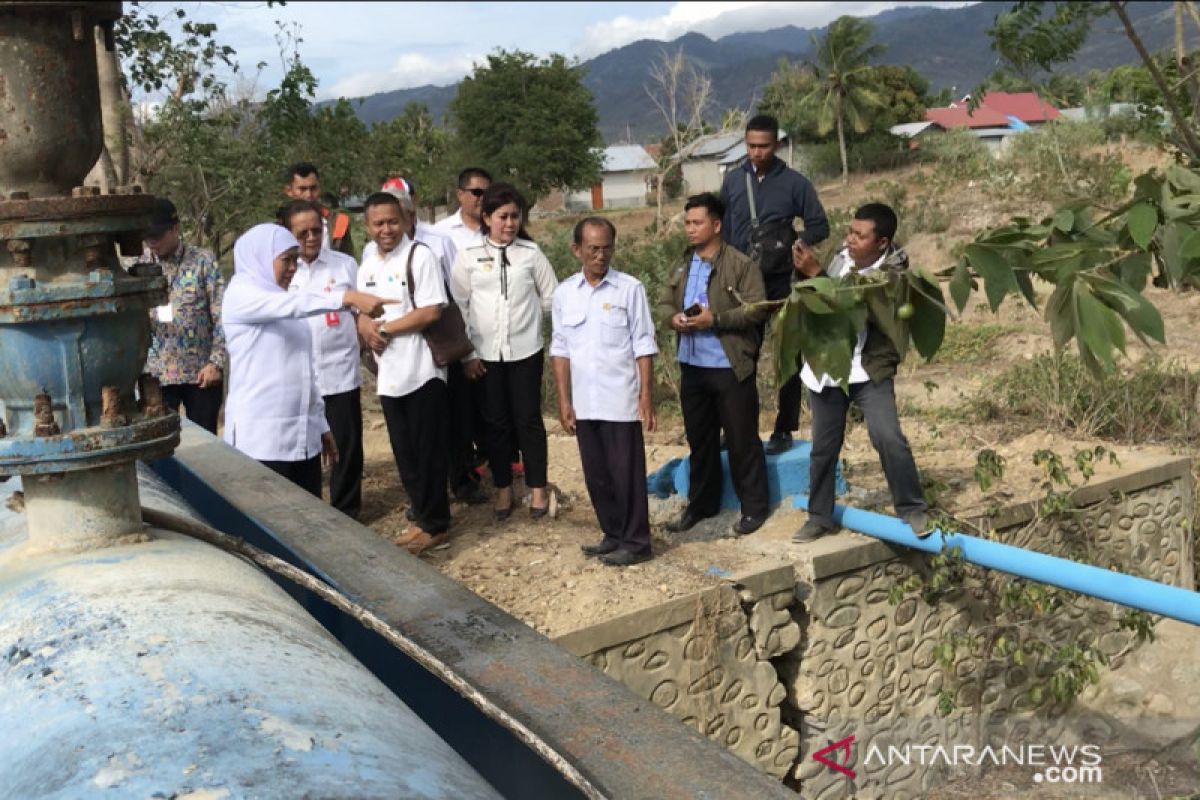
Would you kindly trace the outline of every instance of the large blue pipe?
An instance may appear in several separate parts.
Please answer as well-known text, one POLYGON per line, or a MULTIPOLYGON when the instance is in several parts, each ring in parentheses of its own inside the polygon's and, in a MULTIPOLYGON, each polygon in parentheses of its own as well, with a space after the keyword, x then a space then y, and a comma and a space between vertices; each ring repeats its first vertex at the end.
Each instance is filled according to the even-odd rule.
MULTIPOLYGON (((967 562, 1185 622, 1200 626, 1200 593, 1150 580, 956 532, 946 533, 938 530, 925 538, 918 538, 906 523, 895 517, 839 505, 835 509, 833 520, 844 527, 892 543, 933 553, 958 546, 967 562)), ((803 495, 796 498, 795 505, 807 511, 808 497, 803 495)))

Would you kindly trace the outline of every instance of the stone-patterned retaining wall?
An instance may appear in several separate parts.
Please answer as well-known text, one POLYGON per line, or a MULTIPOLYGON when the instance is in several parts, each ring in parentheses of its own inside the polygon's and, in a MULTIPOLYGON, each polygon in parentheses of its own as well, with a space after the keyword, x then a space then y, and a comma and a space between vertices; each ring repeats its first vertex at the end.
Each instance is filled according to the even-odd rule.
MULTIPOLYGON (((1031 653, 1023 668, 991 663, 979 674, 974 660, 960 661, 956 676, 948 679, 934 657, 934 647, 949 631, 966 631, 988 622, 986 609, 968 592, 961 591, 932 607, 913 597, 889 604, 888 591, 911 574, 924 574, 928 556, 847 532, 789 551, 792 564, 767 566, 730 578, 730 583, 560 637, 559 643, 765 771, 800 787, 803 798, 915 797, 943 778, 939 770, 901 764, 864 763, 871 745, 967 744, 979 738, 977 702, 986 715, 1004 716, 1033 710, 1027 691, 1031 675, 1044 675, 1048 667, 1031 653), (854 735, 853 780, 811 759, 812 752, 854 735), (938 695, 946 688, 963 711, 945 719, 936 714, 938 695)), ((1070 556, 1084 542, 1101 560, 1136 575, 1191 588, 1193 584, 1190 522, 1192 487, 1189 461, 1181 458, 1081 489, 1073 497, 1081 512, 1069 523, 1035 522, 1035 509, 1029 504, 1008 508, 990 521, 1001 538, 1030 549, 1070 556)), ((1060 643, 1091 634, 1090 615, 1106 620, 1109 604, 1080 599, 1049 623, 1044 633, 1060 643)), ((1099 642, 1109 655, 1129 645, 1131 634, 1113 632, 1099 642)), ((1004 738, 1003 726, 989 726, 989 742, 1004 738)))
MULTIPOLYGON (((894 606, 887 598, 891 587, 926 568, 927 557, 875 542, 862 543, 859 555, 835 541, 849 534, 819 542, 829 555, 816 554, 799 582, 809 620, 802 645, 777 662, 789 695, 783 719, 801 730, 803 758, 795 770, 805 798, 878 797, 897 798, 916 797, 940 778, 937 770, 919 769, 915 765, 868 763, 861 757, 873 745, 968 744, 976 741, 974 708, 981 708, 984 719, 1005 718, 1035 710, 1028 693, 1031 676, 1045 677, 1053 667, 1030 652, 1021 668, 996 660, 981 667, 973 658, 958 660, 955 677, 947 678, 933 651, 945 633, 975 629, 990 622, 988 610, 968 591, 960 591, 933 607, 910 595, 894 606), (854 782, 808 757, 814 751, 853 734, 859 759, 854 782), (944 720, 937 715, 938 695, 945 688, 964 712, 944 720)), ((1174 585, 1193 587, 1191 531, 1192 488, 1189 463, 1185 458, 1080 489, 1074 497, 1080 513, 1067 522, 1035 521, 1035 509, 1027 504, 1005 510, 992 521, 1000 539, 1026 548, 1070 557, 1085 541, 1100 565, 1114 565, 1127 572, 1174 585)), ((1093 635, 1095 621, 1106 622, 1113 604, 1079 597, 1048 622, 1041 634, 1060 645, 1093 635)), ((1107 655, 1116 654, 1132 642, 1131 631, 1111 631, 1098 642, 1107 655)), ((990 580, 1007 580, 994 573, 990 580)))
POLYGON ((671 712, 712 740, 721 742, 745 760, 782 779, 792 771, 800 752, 798 731, 781 723, 781 706, 787 692, 770 660, 796 648, 802 634, 789 609, 794 601, 794 576, 790 566, 775 567, 670 603, 628 615, 561 637, 557 642, 659 706, 671 712))

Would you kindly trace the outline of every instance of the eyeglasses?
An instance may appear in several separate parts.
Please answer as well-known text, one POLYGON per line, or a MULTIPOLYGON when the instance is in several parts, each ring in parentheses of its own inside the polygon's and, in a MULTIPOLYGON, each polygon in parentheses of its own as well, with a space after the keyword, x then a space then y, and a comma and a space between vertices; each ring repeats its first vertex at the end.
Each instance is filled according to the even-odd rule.
POLYGON ((466 192, 472 195, 477 198, 482 197, 486 190, 482 188, 475 187, 468 189, 461 189, 460 191, 466 192))
POLYGON ((298 240, 310 237, 320 237, 322 233, 322 228, 317 227, 308 229, 301 230, 296 233, 296 238, 298 240))

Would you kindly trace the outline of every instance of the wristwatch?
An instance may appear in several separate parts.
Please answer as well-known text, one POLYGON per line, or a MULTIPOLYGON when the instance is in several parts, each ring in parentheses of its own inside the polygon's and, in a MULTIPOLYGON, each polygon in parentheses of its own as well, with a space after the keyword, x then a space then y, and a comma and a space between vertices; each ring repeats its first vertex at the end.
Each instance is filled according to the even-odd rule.
POLYGON ((384 329, 384 323, 381 323, 377 329, 377 333, 380 337, 386 341, 390 341, 391 334, 384 329))

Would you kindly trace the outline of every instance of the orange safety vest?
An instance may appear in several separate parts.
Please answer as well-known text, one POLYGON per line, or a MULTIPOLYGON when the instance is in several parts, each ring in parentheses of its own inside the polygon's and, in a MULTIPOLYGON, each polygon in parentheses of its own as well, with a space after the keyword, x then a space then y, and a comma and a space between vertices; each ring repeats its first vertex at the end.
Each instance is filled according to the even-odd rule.
MULTIPOLYGON (((341 241, 349 232, 350 224, 350 220, 349 215, 341 211, 332 214, 332 220, 330 226, 330 242, 335 245, 341 241)), ((322 207, 322 212, 328 223, 331 214, 328 208, 322 207)))

